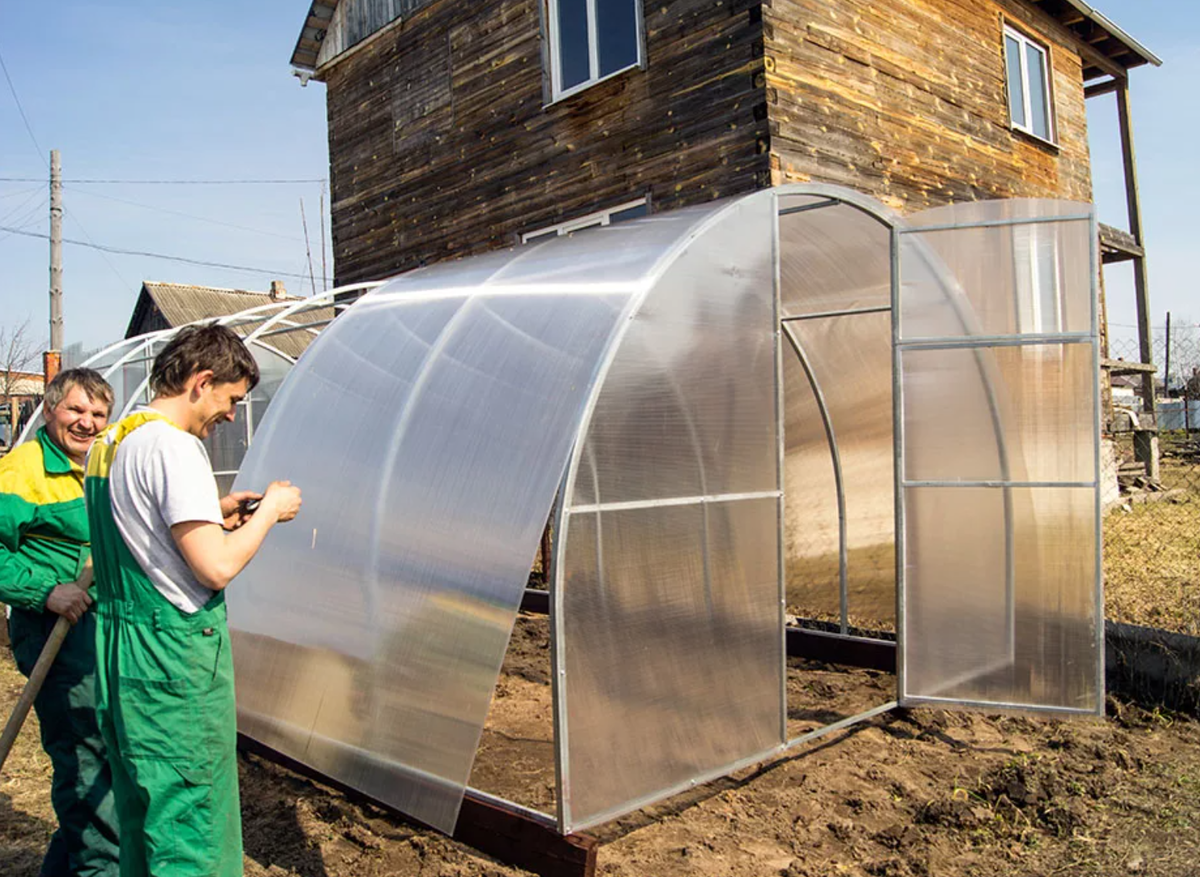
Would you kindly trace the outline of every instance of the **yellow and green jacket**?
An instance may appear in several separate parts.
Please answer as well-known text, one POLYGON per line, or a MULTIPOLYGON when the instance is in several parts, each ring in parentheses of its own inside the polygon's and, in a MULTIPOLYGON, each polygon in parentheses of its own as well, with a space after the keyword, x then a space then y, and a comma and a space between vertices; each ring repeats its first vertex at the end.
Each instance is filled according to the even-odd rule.
POLYGON ((17 608, 41 611, 50 592, 57 584, 77 580, 90 549, 88 524, 83 495, 83 469, 69 459, 50 439, 44 427, 36 433, 36 439, 22 444, 0 460, 0 601, 17 608))

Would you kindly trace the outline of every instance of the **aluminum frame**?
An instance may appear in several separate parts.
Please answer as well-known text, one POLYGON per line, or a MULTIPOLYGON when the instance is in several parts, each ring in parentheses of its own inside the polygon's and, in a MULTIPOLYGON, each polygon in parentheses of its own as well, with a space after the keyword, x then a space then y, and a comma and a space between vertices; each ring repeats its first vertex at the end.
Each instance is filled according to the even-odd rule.
MULTIPOLYGON (((833 459, 840 460, 837 435, 820 387, 789 322, 891 312, 893 452, 898 661, 897 672, 898 699, 788 740, 786 727, 785 568, 783 553, 785 494, 783 489, 784 435, 780 424, 775 469, 778 490, 731 494, 703 494, 657 500, 569 505, 576 474, 582 465, 583 437, 607 375, 631 321, 625 317, 598 371, 579 434, 559 487, 555 505, 552 562, 546 570, 551 589, 551 653, 558 814, 551 816, 468 786, 472 794, 517 810, 544 824, 555 824, 562 833, 604 821, 741 767, 771 759, 799 745, 886 712, 900 703, 926 701, 969 707, 1088 714, 1103 710, 1103 643, 1099 477, 1101 452, 1096 442, 1093 482, 1015 481, 1008 479, 972 481, 905 480, 903 356, 905 351, 1091 343, 1094 375, 1099 375, 1097 287, 1098 241, 1095 213, 912 227, 869 197, 830 186, 796 184, 746 196, 772 199, 776 221, 773 227, 774 406, 777 424, 782 422, 784 390, 782 374, 785 336, 799 357, 819 402, 833 459), (704 772, 679 785, 624 803, 582 824, 572 822, 562 791, 570 782, 568 766, 562 762, 563 742, 569 739, 563 662, 565 642, 560 616, 565 552, 571 515, 626 509, 692 505, 707 510, 709 504, 752 499, 775 499, 778 534, 778 607, 782 661, 780 743, 733 765, 704 772), (1094 587, 1099 686, 1095 710, 1048 708, 1035 705, 925 696, 905 699, 907 670, 906 487, 982 487, 1002 489, 1006 497, 1006 554, 1011 624, 1012 532, 1010 492, 1016 488, 1062 487, 1096 488, 1096 578, 1094 587), (1074 222, 1088 220, 1091 261, 1091 331, 1017 336, 959 336, 907 339, 903 336, 901 239, 905 235, 1052 222, 1074 222), (853 207, 886 228, 890 267, 890 304, 783 317, 781 301, 779 217, 839 205, 853 207), (808 196, 826 199, 794 208, 780 208, 780 197, 808 196)), ((331 306, 336 295, 382 284, 354 284, 290 306, 266 305, 221 319, 220 323, 242 326, 259 324, 244 340, 257 344, 277 334, 304 331, 318 335, 327 323, 292 323, 292 317, 307 309, 331 306)), ((842 630, 847 628, 848 572, 845 498, 839 463, 835 463, 839 488, 839 575, 842 630)), ((178 330, 173 329, 144 336, 105 368, 108 375, 131 363, 149 361, 145 353, 178 330)), ((1093 412, 1097 431, 1101 420, 1099 377, 1093 381, 1093 412)), ((990 389, 991 376, 978 357, 981 382, 990 389)), ((99 360, 119 345, 113 345, 89 358, 85 364, 99 360)), ((145 386, 145 380, 122 408, 129 408, 145 386)), ((645 298, 645 290, 626 314, 631 316, 645 298)), ((679 251, 682 244, 662 258, 665 266, 679 251)), ((702 234, 705 227, 696 227, 685 244, 702 234)), ((419 298, 438 299, 437 291, 418 294, 419 298)), ((952 295, 947 302, 966 320, 952 295)), ((994 398, 989 400, 993 418, 999 417, 994 398)), ((33 418, 22 439, 27 438, 38 419, 33 418)), ((1003 442, 1003 430, 995 423, 998 441, 1003 442)), ((596 539, 601 545, 603 532, 598 525, 596 539)))
POLYGON ((1099 332, 1099 228, 1095 210, 1084 213, 912 225, 892 230, 894 330, 893 347, 894 423, 897 427, 896 476, 897 533, 907 532, 906 488, 915 487, 970 487, 1002 489, 1004 496, 1007 635, 1010 661, 1015 650, 1015 540, 1011 491, 1023 488, 1067 488, 1090 489, 1094 492, 1094 603, 1096 703, 1092 709, 907 694, 907 611, 905 540, 897 538, 897 669, 899 701, 902 705, 928 703, 957 704, 969 708, 1007 709, 1055 714, 1103 715, 1105 704, 1100 434, 1101 410, 1099 332), (1086 222, 1088 226, 1089 278, 1089 331, 1000 335, 969 334, 961 336, 905 338, 901 324, 903 279, 900 243, 902 235, 1028 226, 1041 224, 1086 222), (1090 344, 1092 349, 1093 481, 1014 481, 1009 475, 1003 428, 987 369, 977 353, 988 348, 1067 345, 1090 344), (904 430, 903 353, 910 350, 954 350, 976 350, 981 378, 988 391, 1001 465, 1001 480, 907 480, 905 474, 906 444, 904 430))

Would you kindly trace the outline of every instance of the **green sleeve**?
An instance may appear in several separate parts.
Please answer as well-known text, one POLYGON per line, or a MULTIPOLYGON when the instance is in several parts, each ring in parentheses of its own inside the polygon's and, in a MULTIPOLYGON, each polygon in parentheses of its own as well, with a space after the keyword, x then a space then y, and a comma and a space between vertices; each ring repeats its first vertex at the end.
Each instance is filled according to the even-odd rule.
POLYGON ((0 493, 0 602, 22 609, 43 610, 49 594, 57 584, 56 577, 52 571, 32 561, 20 552, 21 543, 27 529, 33 522, 38 507, 11 493, 0 493))

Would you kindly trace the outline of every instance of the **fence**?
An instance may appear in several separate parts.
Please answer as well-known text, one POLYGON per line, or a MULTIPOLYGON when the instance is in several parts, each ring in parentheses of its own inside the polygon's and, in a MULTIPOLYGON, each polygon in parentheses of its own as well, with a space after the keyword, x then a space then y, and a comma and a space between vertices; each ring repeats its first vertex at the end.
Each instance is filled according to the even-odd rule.
MULTIPOLYGON (((1135 459, 1136 428, 1148 425, 1141 396, 1141 375, 1123 375, 1117 368, 1112 379, 1114 416, 1106 431, 1112 440, 1104 524, 1106 615, 1112 620, 1200 635, 1200 332, 1194 327, 1172 329, 1169 347, 1165 330, 1155 334, 1153 356, 1156 366, 1159 468, 1157 480, 1148 477, 1146 467, 1135 459)), ((1109 358, 1137 362, 1140 358, 1136 340, 1110 340, 1109 358)))

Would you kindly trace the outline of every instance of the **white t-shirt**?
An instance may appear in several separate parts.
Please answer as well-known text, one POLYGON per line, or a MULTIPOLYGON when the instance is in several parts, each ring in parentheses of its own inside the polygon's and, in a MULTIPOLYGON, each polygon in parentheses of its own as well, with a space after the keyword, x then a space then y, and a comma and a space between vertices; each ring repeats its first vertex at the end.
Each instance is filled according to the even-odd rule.
POLYGON ((175 524, 194 521, 222 524, 218 490, 206 449, 198 438, 165 421, 155 419, 133 430, 119 445, 109 473, 109 487, 115 522, 129 550, 162 595, 183 612, 191 614, 202 608, 215 593, 197 580, 176 545, 169 529, 175 524))

